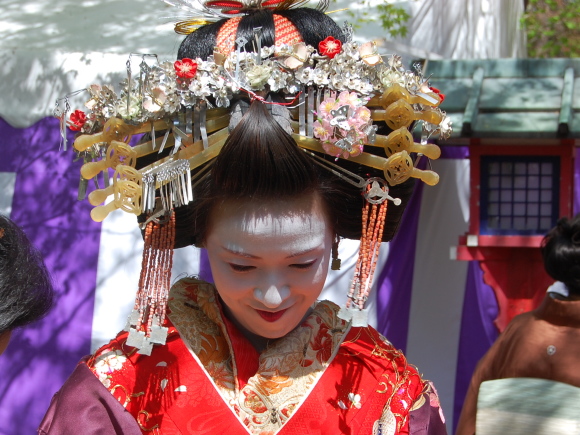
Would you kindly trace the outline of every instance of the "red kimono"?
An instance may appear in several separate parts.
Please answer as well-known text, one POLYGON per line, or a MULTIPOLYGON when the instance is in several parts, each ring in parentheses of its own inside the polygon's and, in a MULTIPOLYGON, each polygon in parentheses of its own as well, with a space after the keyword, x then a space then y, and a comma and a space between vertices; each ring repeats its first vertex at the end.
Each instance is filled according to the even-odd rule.
POLYGON ((124 332, 81 364, 54 399, 39 431, 48 434, 82 433, 157 434, 299 435, 310 434, 447 434, 436 393, 431 384, 423 380, 402 354, 372 328, 355 328, 337 316, 339 307, 328 301, 320 302, 301 325, 283 338, 275 340, 260 354, 222 313, 215 289, 211 284, 187 278, 175 284, 170 294, 167 344, 155 347, 150 357, 141 355, 125 344, 128 334, 124 332), (85 420, 73 416, 83 415, 85 420))

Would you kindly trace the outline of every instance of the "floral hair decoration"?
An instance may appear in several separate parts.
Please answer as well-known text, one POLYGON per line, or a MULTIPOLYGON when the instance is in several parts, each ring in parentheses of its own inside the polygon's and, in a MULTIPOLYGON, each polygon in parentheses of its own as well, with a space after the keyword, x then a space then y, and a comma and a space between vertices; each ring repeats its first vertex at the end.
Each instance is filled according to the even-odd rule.
MULTIPOLYGON (((106 185, 90 193, 89 200, 95 207, 91 213, 93 219, 101 221, 114 209, 145 216, 144 230, 147 254, 144 258, 143 271, 152 267, 165 270, 170 267, 175 225, 173 209, 193 201, 192 184, 207 174, 207 168, 218 154, 239 117, 238 97, 248 95, 271 104, 273 115, 303 149, 314 156, 316 162, 360 189, 367 200, 360 260, 349 295, 349 302, 356 310, 341 314, 362 326, 367 321, 360 314, 368 297, 389 200, 396 205, 401 202, 389 196, 387 188, 415 177, 433 186, 438 180, 437 173, 416 168, 411 153, 435 159, 440 155, 439 147, 426 142, 433 134, 445 138, 451 133, 451 123, 439 106, 444 96, 437 89, 431 88, 422 74, 405 70, 399 56, 382 57, 374 43, 359 44, 350 40, 343 43, 331 37, 325 38, 316 48, 300 42, 294 44, 282 43, 267 47, 260 47, 259 29, 255 29, 255 51, 245 51, 246 40, 236 40, 237 49, 226 54, 217 49, 208 59, 183 59, 173 62, 145 61, 150 55, 143 55, 137 72, 133 73, 128 62, 128 73, 119 90, 109 85, 88 87, 87 113, 76 109, 66 121, 66 111, 57 110, 63 129, 66 124, 79 133, 73 144, 77 154, 85 163, 81 169, 82 181, 79 197, 83 197, 88 180, 102 174, 106 185), (382 171, 385 179, 364 179, 319 156, 329 154, 338 164, 343 158, 382 171), (417 121, 422 122, 420 143, 416 143, 409 130, 417 121), (149 132, 150 140, 134 145, 128 144, 132 136, 149 132), (393 131, 386 136, 377 133, 377 121, 384 121, 393 131), (153 164, 136 169, 136 160, 145 156, 153 157, 153 164), (269 93, 284 94, 286 102, 269 101, 269 93), (367 151, 368 147, 383 149, 379 153, 367 151), (99 205, 110 195, 113 199, 106 205, 99 205)), ((153 343, 164 343, 163 328, 168 281, 156 281, 154 293, 149 293, 151 278, 142 271, 139 294, 129 324, 131 344, 148 354, 153 343)), ((293 2, 285 1, 264 5, 276 8, 293 2)), ((217 7, 218 2, 205 2, 203 8, 217 7)))
POLYGON ((321 140, 322 146, 327 154, 347 159, 362 154, 365 144, 375 144, 377 126, 372 124, 371 111, 364 104, 363 100, 354 92, 343 91, 336 97, 329 97, 323 100, 315 113, 318 117, 313 126, 313 136, 321 140))
POLYGON ((335 57, 341 51, 342 47, 342 43, 340 40, 336 39, 331 36, 329 36, 319 43, 319 50, 320 54, 326 56, 331 59, 335 57))

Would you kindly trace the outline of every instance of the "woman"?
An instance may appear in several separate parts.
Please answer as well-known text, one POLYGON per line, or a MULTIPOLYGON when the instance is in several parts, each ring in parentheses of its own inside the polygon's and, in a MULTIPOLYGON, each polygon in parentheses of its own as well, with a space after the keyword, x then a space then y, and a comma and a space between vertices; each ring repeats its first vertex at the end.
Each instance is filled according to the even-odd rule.
POLYGON ((0 354, 2 354, 8 345, 12 331, 17 328, 31 323, 44 317, 52 307, 53 297, 53 290, 50 278, 42 257, 30 242, 23 231, 7 217, 0 215, 0 354))
MULTIPOLYGON (((374 233, 367 240, 375 244, 392 239, 413 186, 410 180, 390 190, 398 206, 386 213, 386 191, 373 181, 378 171, 347 161, 349 173, 308 156, 286 129, 291 123, 280 94, 249 90, 253 101, 233 101, 231 132, 207 175, 195 178, 192 202, 170 214, 167 232, 152 236, 151 221, 145 232, 146 241, 158 237, 158 247, 175 237, 176 248, 192 242, 207 249, 215 286, 189 277, 173 285, 169 294, 168 318, 163 322, 156 311, 145 321, 142 307, 162 291, 141 298, 127 331, 82 362, 54 399, 39 432, 57 434, 77 433, 82 415, 82 433, 161 433, 344 434, 447 433, 435 391, 390 343, 358 316, 363 311, 342 309, 329 301, 317 302, 339 237, 360 238, 368 228, 361 220, 372 206, 360 211, 368 200, 382 195, 374 233), (353 187, 352 178, 360 179, 360 172, 372 181, 353 187)), ((299 9, 278 14, 260 9, 238 18, 227 19, 195 31, 180 47, 181 68, 189 58, 204 58, 236 49, 236 44, 253 38, 259 25, 262 48, 278 42, 282 25, 287 43, 297 39, 317 44, 329 36, 340 38, 343 32, 321 12, 299 9)), ((139 288, 147 290, 162 272, 151 274, 145 267, 139 288)), ((371 280, 373 264, 361 263, 361 282, 371 280)), ((349 299, 362 308, 366 295, 353 288, 349 299)), ((146 250, 146 258, 165 254, 146 250)), ((245 47, 252 51, 256 39, 245 47)))

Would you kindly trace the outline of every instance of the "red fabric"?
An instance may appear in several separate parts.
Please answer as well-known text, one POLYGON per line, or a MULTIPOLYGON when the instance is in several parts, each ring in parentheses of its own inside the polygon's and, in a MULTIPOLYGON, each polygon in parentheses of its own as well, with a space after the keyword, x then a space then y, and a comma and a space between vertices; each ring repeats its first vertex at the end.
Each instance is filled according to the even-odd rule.
POLYGON ((232 346, 236 360, 237 374, 237 381, 239 389, 243 388, 248 382, 249 378, 255 374, 258 370, 258 363, 259 355, 257 351, 236 327, 223 315, 223 311, 220 310, 227 330, 227 336, 228 336, 232 346))
POLYGON ((289 20, 285 17, 274 13, 273 17, 275 30, 275 45, 286 44, 291 45, 303 42, 302 36, 294 24, 289 20))
MULTIPOLYGON (((393 348, 376 345, 381 343, 380 335, 372 329, 352 328, 335 358, 305 402, 283 427, 279 435, 293 435, 335 433, 372 434, 373 425, 380 415, 385 404, 385 397, 393 395, 392 408, 395 415, 408 416, 410 407, 425 386, 414 368, 408 366, 405 357, 393 348), (362 407, 358 409, 351 406, 348 396, 354 390, 361 396, 362 407), (339 401, 348 406, 346 410, 340 408, 339 401)), ((170 331, 166 346, 157 346, 151 356, 138 355, 124 344, 128 333, 124 332, 104 348, 104 352, 123 349, 131 364, 124 364, 122 369, 113 374, 110 390, 114 397, 134 416, 144 433, 180 434, 185 433, 210 434, 225 433, 232 435, 248 433, 230 407, 225 403, 200 366, 195 362, 174 328, 170 326, 170 331), (182 385, 189 386, 186 392, 175 391, 182 385), (167 379, 164 390, 158 387, 167 379)), ((399 434, 409 434, 407 417, 399 420, 399 434)), ((241 335, 234 339, 237 349, 245 349, 249 343, 240 344, 246 339, 241 335)), ((249 359, 239 359, 237 363, 241 373, 248 373, 246 365, 249 359)), ((88 365, 94 364, 94 358, 88 365)))
MULTIPOLYGON (((168 435, 186 433, 207 434, 226 433, 230 435, 247 434, 237 418, 224 402, 209 380, 201 367, 197 364, 174 328, 170 326, 170 331, 166 345, 157 347, 151 356, 138 355, 132 348, 125 347, 127 332, 120 333, 115 340, 105 347, 103 351, 124 350, 130 364, 125 363, 122 369, 114 372, 109 389, 113 395, 134 417, 144 433, 168 435), (177 391, 181 385, 187 385, 187 391, 177 391)), ((94 368, 94 360, 88 362, 90 368, 94 368)))
POLYGON ((234 50, 235 46, 235 42, 237 31, 238 26, 241 20, 241 17, 235 17, 228 20, 223 24, 218 33, 217 38, 217 47, 222 54, 226 56, 230 54, 234 50))
POLYGON ((348 324, 337 317, 338 307, 330 302, 321 302, 302 324, 286 336, 273 342, 259 355, 244 336, 222 314, 214 287, 200 281, 184 280, 172 288, 169 318, 178 325, 178 330, 167 320, 169 331, 166 345, 154 347, 151 357, 140 355, 126 345, 127 333, 122 333, 87 362, 89 368, 118 401, 135 419, 143 432, 149 434, 251 434, 263 435, 344 434, 371 435, 381 433, 416 434, 446 434, 436 394, 399 352, 372 328, 348 328, 348 324), (377 429, 380 421, 385 430, 380 433, 377 429))

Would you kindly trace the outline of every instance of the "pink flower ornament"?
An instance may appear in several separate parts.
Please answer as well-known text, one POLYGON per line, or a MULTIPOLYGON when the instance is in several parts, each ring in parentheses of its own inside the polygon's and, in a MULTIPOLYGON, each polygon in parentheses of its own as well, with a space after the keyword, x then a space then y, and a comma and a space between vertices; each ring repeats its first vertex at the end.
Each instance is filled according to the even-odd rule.
POLYGON ((314 122, 313 129, 314 136, 318 138, 323 141, 327 141, 332 136, 333 132, 333 128, 328 121, 324 120, 318 120, 314 122))
POLYGON ((376 135, 376 126, 372 125, 371 113, 369 109, 363 106, 363 102, 356 93, 344 91, 336 97, 326 98, 319 106, 317 112, 318 119, 314 124, 313 136, 319 139, 326 153, 335 157, 347 158, 357 156, 363 152, 364 144, 374 143, 376 135))
POLYGON ((339 103, 341 106, 345 105, 349 105, 354 107, 358 107, 362 105, 362 101, 356 93, 354 92, 343 91, 339 95, 338 99, 339 103))
POLYGON ((331 111, 336 110, 339 106, 338 102, 335 98, 329 97, 322 101, 318 108, 317 112, 322 118, 327 119, 332 116, 331 115, 331 111))

